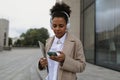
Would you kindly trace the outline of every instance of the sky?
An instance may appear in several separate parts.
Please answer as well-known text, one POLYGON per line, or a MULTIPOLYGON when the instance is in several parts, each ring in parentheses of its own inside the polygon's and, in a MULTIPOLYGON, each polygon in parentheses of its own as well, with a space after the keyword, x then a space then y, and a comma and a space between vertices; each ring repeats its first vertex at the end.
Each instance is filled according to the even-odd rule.
POLYGON ((50 34, 51 37, 53 34, 53 32, 50 27, 50 10, 55 3, 56 0, 0 0, 0 18, 3 18, 9 20, 9 37, 15 38, 13 37, 18 37, 23 33, 25 33, 28 29, 33 28, 39 28, 43 27, 47 29, 48 29, 48 30, 50 34))

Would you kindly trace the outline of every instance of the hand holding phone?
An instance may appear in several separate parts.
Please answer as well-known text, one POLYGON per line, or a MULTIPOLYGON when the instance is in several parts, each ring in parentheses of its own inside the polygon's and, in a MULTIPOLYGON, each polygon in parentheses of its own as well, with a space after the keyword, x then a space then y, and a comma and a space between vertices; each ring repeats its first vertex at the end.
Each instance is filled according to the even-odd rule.
POLYGON ((63 63, 65 59, 65 55, 62 51, 58 51, 56 52, 50 52, 46 53, 48 54, 50 59, 55 60, 55 61, 63 63))
POLYGON ((48 52, 46 53, 50 56, 57 56, 57 53, 55 52, 48 52))

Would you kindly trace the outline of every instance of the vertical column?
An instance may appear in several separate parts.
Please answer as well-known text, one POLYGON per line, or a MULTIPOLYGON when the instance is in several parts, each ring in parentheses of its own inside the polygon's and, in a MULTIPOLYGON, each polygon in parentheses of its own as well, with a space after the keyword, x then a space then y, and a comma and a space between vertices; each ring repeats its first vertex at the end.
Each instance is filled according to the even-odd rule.
POLYGON ((9 25, 9 21, 5 19, 0 19, 0 50, 4 49, 2 48, 4 47, 8 47, 8 37, 9 25))
POLYGON ((3 37, 4 39, 3 34, 3 29, 2 25, 3 27, 2 19, 0 19, 0 51, 4 50, 3 49, 3 44, 4 40, 3 37))
POLYGON ((3 45, 6 47, 10 46, 8 44, 9 39, 8 35, 9 31, 9 21, 6 20, 5 25, 4 23, 5 28, 4 31, 5 29, 4 34, 4 38, 6 39, 5 42, 7 44, 3 45))

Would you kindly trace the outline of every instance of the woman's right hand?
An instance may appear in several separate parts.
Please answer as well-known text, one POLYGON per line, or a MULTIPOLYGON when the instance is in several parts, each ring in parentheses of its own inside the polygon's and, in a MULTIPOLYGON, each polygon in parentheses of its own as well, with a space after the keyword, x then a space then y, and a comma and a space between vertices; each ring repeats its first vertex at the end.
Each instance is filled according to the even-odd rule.
POLYGON ((47 66, 48 64, 48 63, 46 58, 41 58, 40 61, 40 63, 43 68, 47 66))

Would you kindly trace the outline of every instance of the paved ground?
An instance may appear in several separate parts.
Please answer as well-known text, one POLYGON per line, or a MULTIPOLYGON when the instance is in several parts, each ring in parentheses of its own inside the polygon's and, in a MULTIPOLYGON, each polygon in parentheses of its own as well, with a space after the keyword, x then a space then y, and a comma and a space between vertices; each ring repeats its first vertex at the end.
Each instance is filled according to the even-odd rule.
POLYGON ((39 74, 38 76, 37 63, 41 55, 40 53, 40 49, 14 49, 11 51, 6 51, 0 52, 0 80, 41 80, 39 74))
POLYGON ((78 76, 78 80, 120 80, 120 72, 115 71, 105 68, 98 66, 97 66, 87 63, 86 70, 82 73, 78 74, 79 78, 78 76))
MULTIPOLYGON (((37 68, 37 62, 38 62, 40 57, 42 56, 41 52, 39 48, 37 49, 30 49, 24 48, 26 49, 13 49, 10 51, 4 51, 0 52, 0 80, 42 80, 41 77, 44 79, 47 73, 46 74, 46 70, 42 71, 39 71, 37 68)), ((115 71, 101 67, 97 66, 87 63, 86 70, 82 73, 77 74, 78 78, 78 80, 120 80, 120 72, 115 71)))

